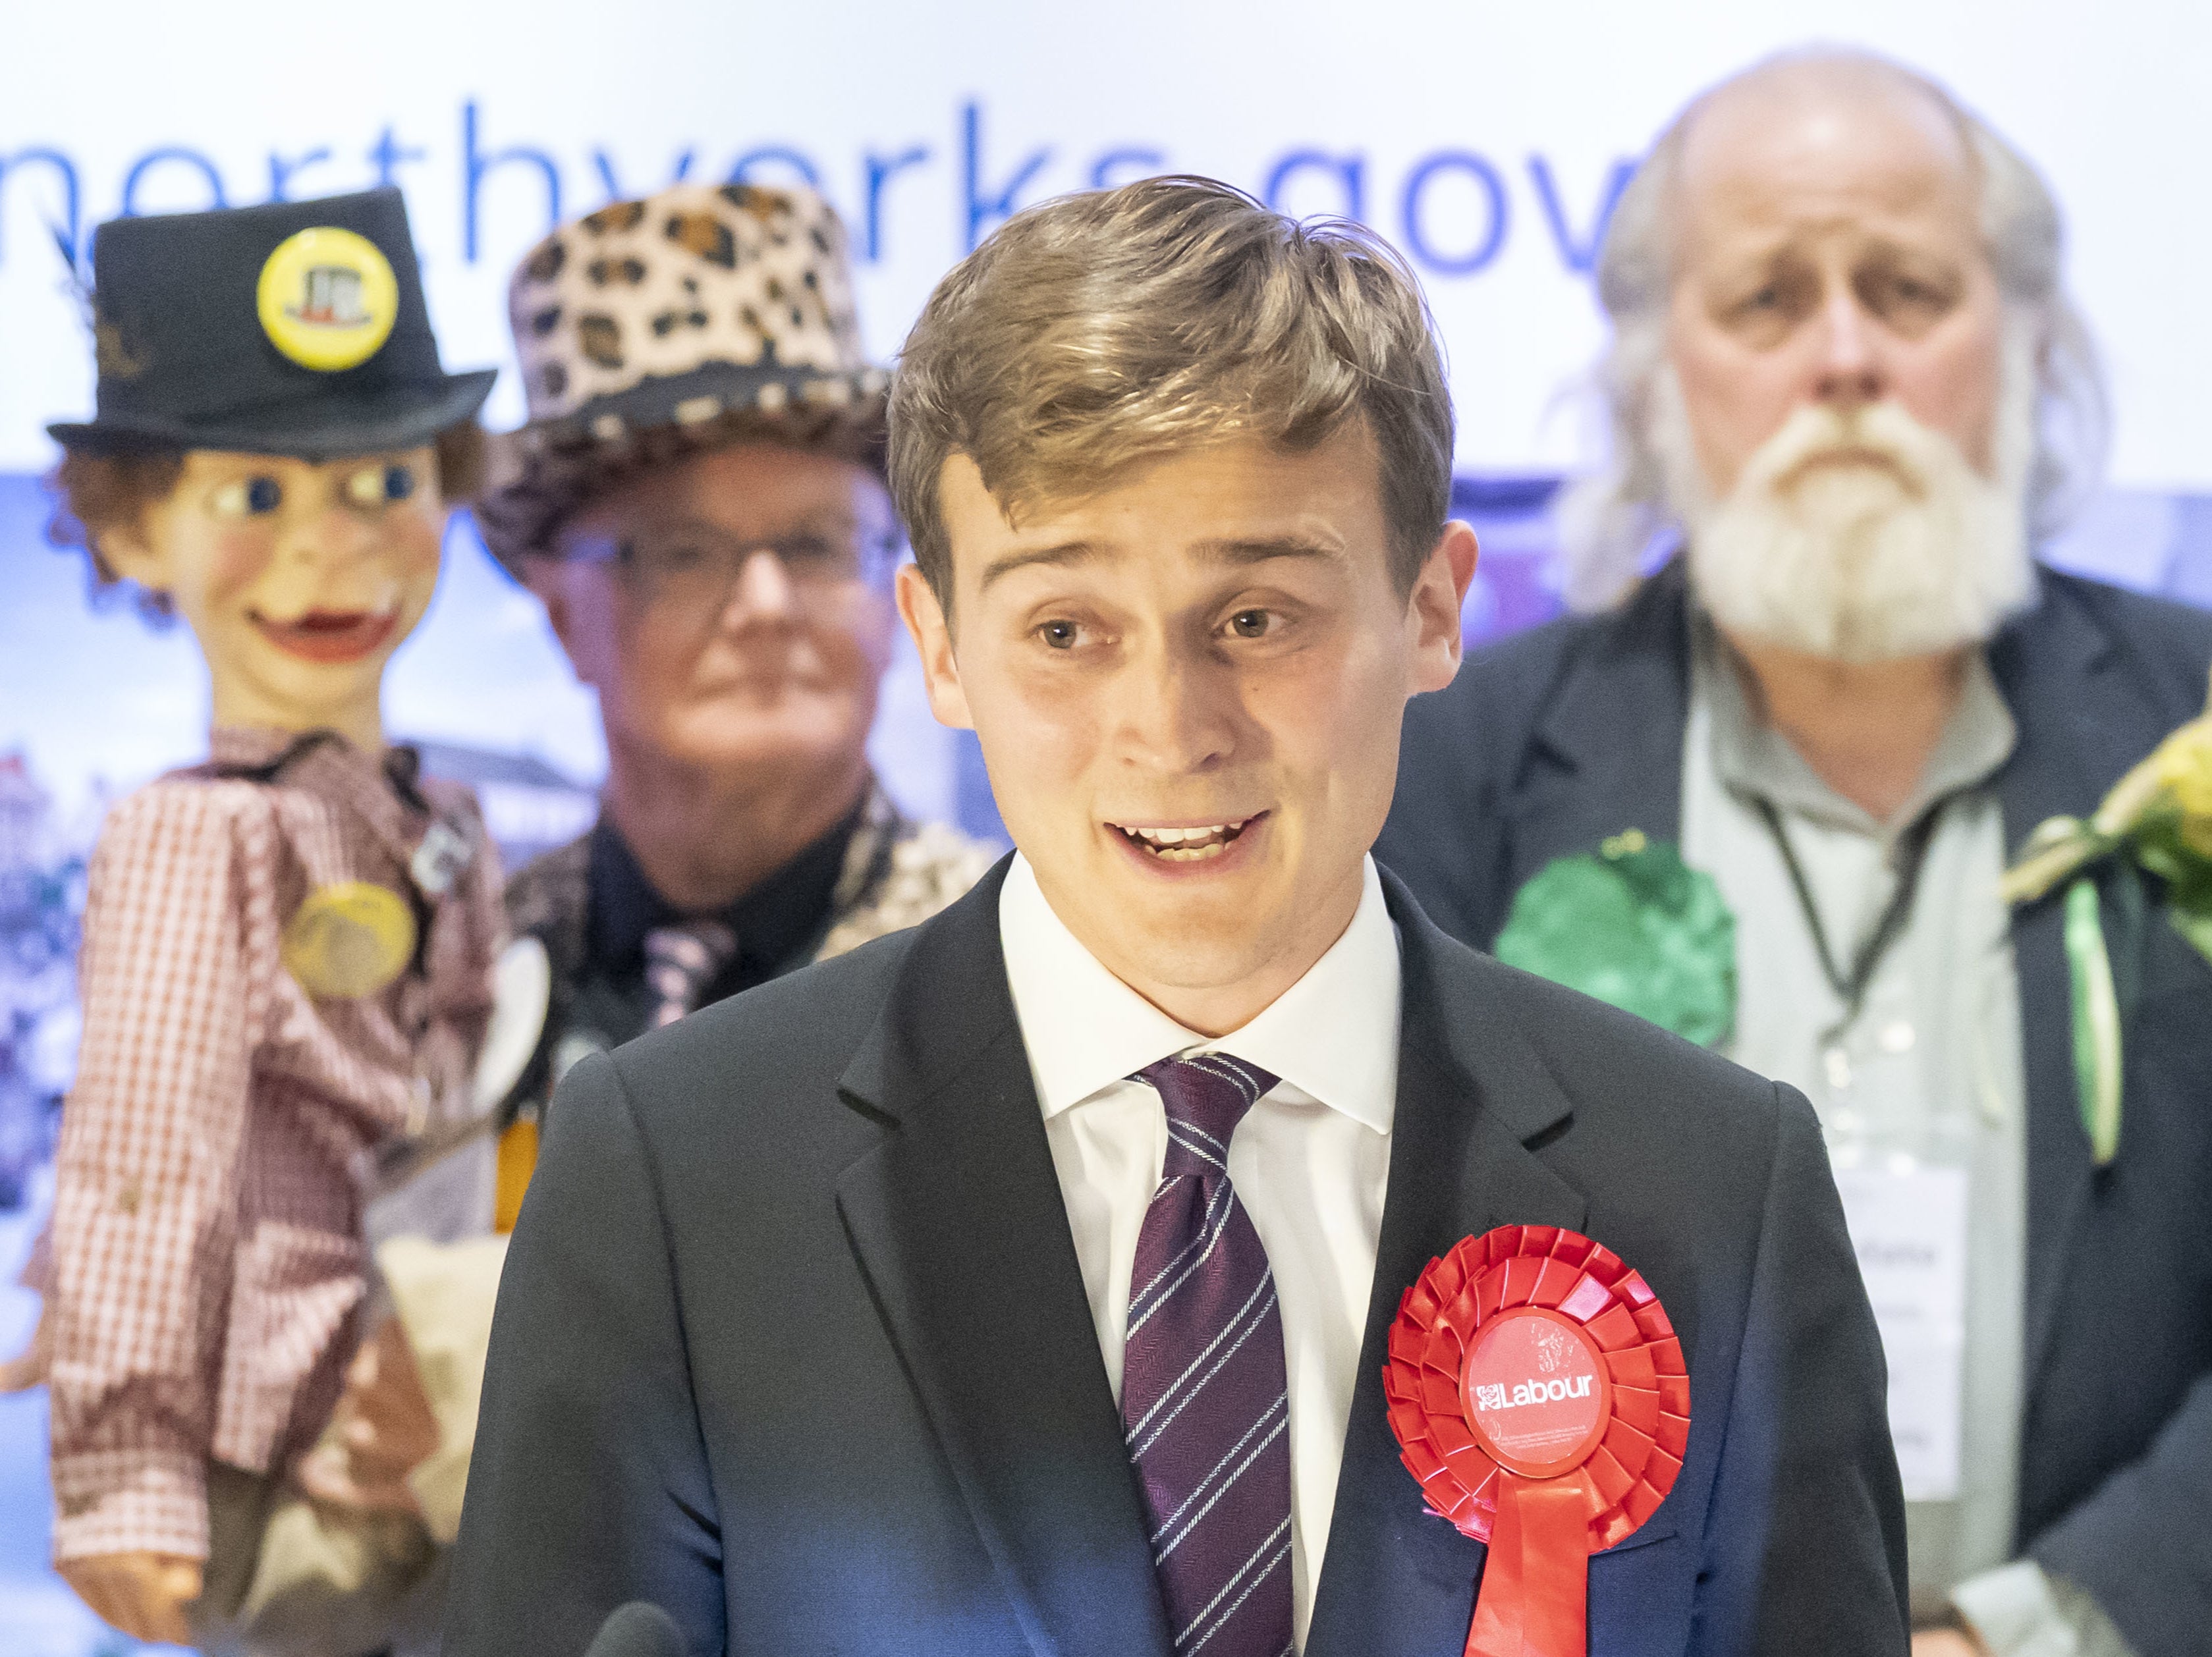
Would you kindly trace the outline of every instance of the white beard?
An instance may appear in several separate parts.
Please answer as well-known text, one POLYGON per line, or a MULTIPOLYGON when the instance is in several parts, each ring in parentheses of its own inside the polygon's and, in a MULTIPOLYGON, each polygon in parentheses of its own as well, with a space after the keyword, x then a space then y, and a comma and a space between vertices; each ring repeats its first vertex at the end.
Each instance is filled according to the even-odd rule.
POLYGON ((1814 656, 1859 664, 1934 653, 1984 641, 2032 599, 2036 587, 2026 526, 2026 483, 2033 457, 2035 385, 2022 349, 2008 349, 1990 476, 1972 467, 1955 442, 1887 400, 1844 412, 1825 405, 1801 405, 1751 458, 1726 499, 1712 501, 1694 451, 1686 409, 1671 366, 1661 370, 1653 433, 1670 497, 1687 530, 1687 568, 1694 592, 1723 631, 1814 656), (1860 458, 1820 462, 1840 451, 1860 458))

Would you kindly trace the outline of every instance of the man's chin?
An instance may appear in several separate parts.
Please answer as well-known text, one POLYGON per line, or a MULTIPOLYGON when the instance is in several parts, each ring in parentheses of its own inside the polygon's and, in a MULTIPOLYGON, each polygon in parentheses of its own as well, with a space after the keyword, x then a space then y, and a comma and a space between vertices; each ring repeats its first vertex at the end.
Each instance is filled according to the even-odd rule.
POLYGON ((1200 991, 1243 982, 1267 955, 1268 943, 1296 927, 1286 915, 1288 883, 1256 844, 1241 858, 1233 846, 1220 858, 1161 863, 1150 853, 1115 851, 1108 866, 1085 881, 1080 904, 1087 923, 1076 930, 1097 934, 1093 949, 1120 976, 1136 976, 1161 987, 1200 991))

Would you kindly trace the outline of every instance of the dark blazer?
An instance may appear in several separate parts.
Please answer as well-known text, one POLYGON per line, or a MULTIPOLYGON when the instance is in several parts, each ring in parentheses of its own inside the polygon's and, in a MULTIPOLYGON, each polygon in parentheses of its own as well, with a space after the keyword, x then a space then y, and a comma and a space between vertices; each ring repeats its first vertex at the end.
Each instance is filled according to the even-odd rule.
MULTIPOLYGON (((2089 1590, 2142 1655, 2212 1652, 2212 970, 2152 907, 2130 926, 2124 892, 2110 887, 2105 912, 2125 1020, 2124 1125, 2116 1162, 2095 1171, 2078 1117, 2061 903, 2054 897, 2020 911, 2014 929, 2023 1026, 2028 1119, 2027 1317, 2018 1545, 2089 1590)), ((1614 612, 1556 622, 1469 658, 1452 687, 1410 705, 1396 805, 1376 852, 1441 927, 1476 947, 1489 948, 1520 885, 1555 857, 1587 851, 1627 827, 1677 836, 1689 653, 1686 581, 1672 565, 1614 612)), ((2018 727, 2017 750, 1996 780, 2009 847, 2053 814, 2083 815, 2168 731, 2203 710, 2212 652, 2212 616, 2046 570, 2040 604, 1991 642, 1989 662, 2018 727)))
MULTIPOLYGON (((926 926, 740 996, 575 1069, 564 1083, 502 1283, 447 1625, 447 1657, 568 1657, 621 1602, 644 1598, 671 1610, 698 1654, 930 1653, 975 1657, 1168 1657, 1171 1650, 1138 1501, 1007 985, 996 918, 1004 868, 926 926)), ((1376 1277, 1309 1657, 1454 1657, 1462 1649, 1485 1551, 1424 1511, 1389 1431, 1381 1384, 1386 1334, 1403 1288, 1455 1240, 1515 1221, 1584 1229, 1644 1273, 1680 1331, 1692 1379, 1692 1427, 1680 1480, 1650 1522, 1589 1567, 1591 1649, 1607 1654, 1904 1653, 1902 1504, 1885 1421, 1879 1344, 1810 1110, 1802 1098, 1607 1007, 1480 957, 1434 930, 1395 882, 1385 882, 1405 959, 1401 1072, 1376 1277)))

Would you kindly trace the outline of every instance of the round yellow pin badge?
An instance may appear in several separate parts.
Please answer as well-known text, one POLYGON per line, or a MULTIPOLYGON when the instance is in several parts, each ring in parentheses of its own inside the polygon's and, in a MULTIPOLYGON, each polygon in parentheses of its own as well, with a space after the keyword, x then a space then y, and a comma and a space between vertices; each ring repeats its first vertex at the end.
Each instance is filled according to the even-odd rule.
POLYGON ((333 372, 356 367, 374 355, 388 338, 396 318, 399 290, 391 264, 374 243, 351 230, 325 226, 302 229, 276 246, 262 268, 256 292, 259 319, 269 339, 290 360, 313 370, 333 372))
POLYGON ((375 994, 393 982, 405 968, 416 950, 416 915, 405 900, 386 887, 369 882, 349 881, 321 887, 310 894, 287 924, 281 940, 280 956, 286 971, 311 995, 319 998, 353 998, 375 994))

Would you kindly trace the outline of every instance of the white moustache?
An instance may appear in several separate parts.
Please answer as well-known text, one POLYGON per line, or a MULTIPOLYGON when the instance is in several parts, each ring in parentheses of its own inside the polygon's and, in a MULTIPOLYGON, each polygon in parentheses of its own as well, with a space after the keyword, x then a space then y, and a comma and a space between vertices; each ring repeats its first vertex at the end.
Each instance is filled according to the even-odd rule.
POLYGON ((2007 385, 1990 476, 1975 468, 1953 440, 1890 400, 1848 409, 1802 405, 1754 453, 1725 499, 1712 501, 1696 468, 1686 410, 1670 376, 1662 382, 1657 432, 1676 501, 1686 501, 1687 568, 1700 600, 1726 631, 1814 655, 1861 663, 1929 654, 1985 640, 2033 595, 2033 579, 2026 533, 2026 474, 2032 449, 2033 379, 2024 375, 2007 385))

